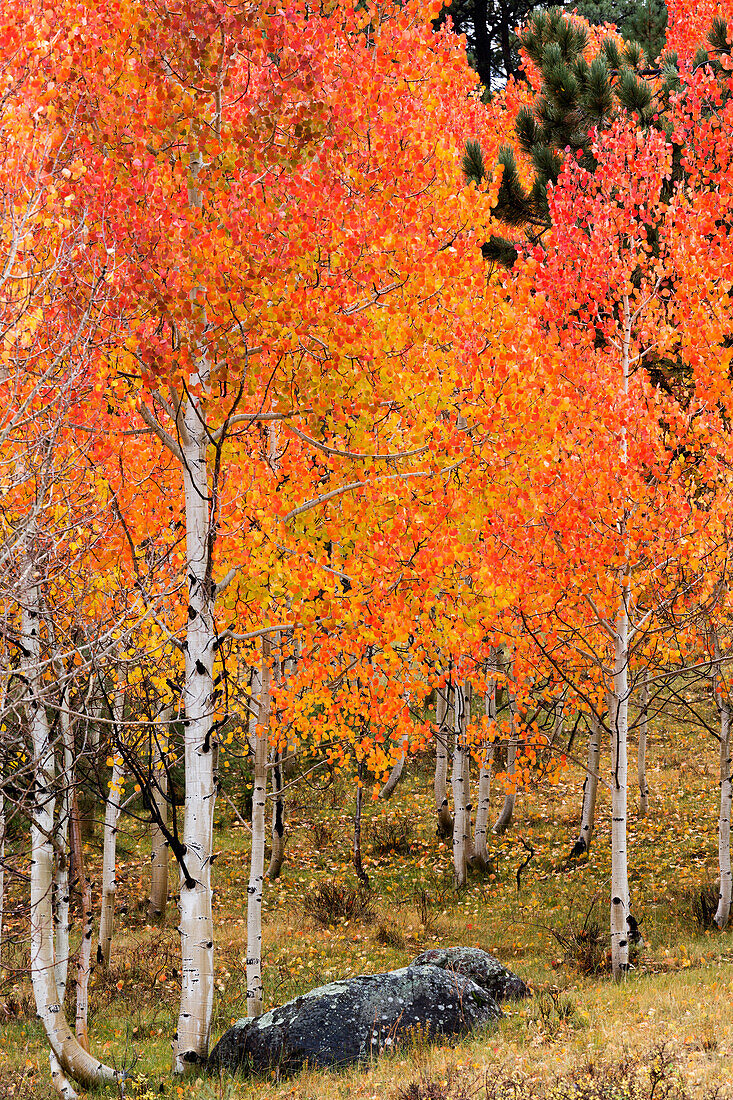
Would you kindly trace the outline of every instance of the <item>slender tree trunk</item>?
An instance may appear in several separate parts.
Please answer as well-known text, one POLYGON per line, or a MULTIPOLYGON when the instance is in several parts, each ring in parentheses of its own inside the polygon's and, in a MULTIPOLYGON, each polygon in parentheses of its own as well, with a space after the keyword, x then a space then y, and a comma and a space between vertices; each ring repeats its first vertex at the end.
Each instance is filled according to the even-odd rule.
POLYGON ((252 701, 258 689, 258 718, 253 731, 250 723, 252 749, 254 757, 254 776, 252 806, 252 828, 250 874, 248 888, 247 923, 247 996, 248 1018, 254 1018, 262 1014, 263 1006, 262 967, 262 900, 265 852, 267 764, 271 708, 270 671, 271 645, 268 636, 262 638, 262 660, 261 669, 253 674, 252 701))
MULTIPOLYGON (((70 845, 69 833, 71 814, 71 778, 74 774, 73 736, 70 721, 61 723, 63 740, 62 752, 64 784, 61 792, 59 809, 56 822, 56 864, 54 880, 55 975, 60 1005, 64 1005, 68 973, 70 921, 70 886, 69 867, 70 845)), ((71 1100, 77 1095, 65 1075, 53 1050, 49 1054, 51 1077, 57 1093, 65 1100, 71 1100)))
POLYGON ((571 852, 571 858, 577 858, 582 855, 589 853, 593 836, 599 772, 601 744, 601 725, 597 716, 594 712, 591 716, 591 721, 587 755, 586 774, 583 786, 583 798, 579 833, 571 852))
MULTIPOLYGON (((151 876, 148 915, 149 922, 161 922, 165 920, 168 892, 168 842, 158 822, 154 819, 151 824, 151 876)), ((151 788, 151 798, 163 824, 167 827, 168 817, 168 780, 164 756, 168 750, 168 725, 172 716, 172 709, 167 707, 160 716, 152 731, 151 758, 152 779, 151 788)))
POLYGON ((451 684, 450 678, 445 686, 436 688, 436 766, 434 784, 435 807, 438 821, 437 830, 440 837, 447 838, 453 834, 453 822, 450 811, 447 794, 448 754, 448 745, 450 722, 450 706, 451 684))
POLYGON ((4 892, 4 868, 6 833, 6 818, 4 796, 2 784, 3 778, 3 773, 0 767, 0 969, 2 969, 3 941, 4 892))
MULTIPOLYGON (((97 960, 104 970, 109 970, 114 924, 116 886, 116 844, 124 770, 123 760, 120 752, 115 749, 109 791, 106 801, 104 827, 102 885, 99 937, 97 960)), ((122 690, 118 687, 112 704, 115 739, 123 736, 122 722, 124 702, 122 690)))
POLYGON ((507 690, 510 720, 510 734, 507 749, 506 777, 507 787, 501 810, 492 830, 495 835, 502 835, 511 823, 513 818, 516 799, 516 785, 515 780, 517 743, 515 693, 510 683, 508 683, 507 690))
MULTIPOLYGON (((198 398, 188 397, 180 438, 186 510, 186 554, 189 604, 185 658, 184 700, 185 704, 184 737, 185 789, 183 836, 186 872, 181 871, 180 894, 181 975, 182 979, 174 1072, 181 1074, 206 1061, 213 1008, 214 982, 214 958, 211 875, 216 784, 212 738, 214 732, 213 671, 216 643, 214 628, 215 589, 211 572, 211 523, 207 460, 208 437, 203 411, 198 398)), ((206 379, 192 378, 194 385, 206 379)))
POLYGON ((359 761, 357 767, 357 780, 353 837, 353 862, 358 879, 367 890, 370 888, 369 878, 363 866, 361 842, 361 831, 363 796, 363 788, 362 783, 364 766, 363 761, 359 761))
POLYGON ((476 866, 486 870, 490 863, 487 846, 487 840, 490 809, 490 791, 494 757, 495 743, 490 738, 495 735, 496 709, 496 681, 492 678, 487 680, 487 687, 484 704, 487 723, 487 739, 479 773, 478 796, 474 835, 474 852, 473 859, 476 866))
POLYGON ((400 745, 400 754, 398 759, 393 766, 387 779, 380 791, 378 797, 383 800, 388 800, 391 796, 402 777, 408 749, 408 737, 405 733, 400 745))
POLYGON ((470 683, 463 685, 456 684, 453 692, 455 723, 455 734, 453 758, 452 783, 454 806, 453 852, 454 874, 454 883, 457 888, 465 886, 467 878, 467 864, 472 854, 470 850, 471 819, 469 760, 469 752, 467 742, 467 730, 470 714, 470 683))
MULTIPOLYGON (((723 691, 720 674, 720 665, 718 664, 715 685, 716 698, 720 717, 720 779, 719 848, 720 889, 719 900, 714 919, 721 931, 726 927, 730 919, 732 890, 731 851, 730 837, 731 825, 731 808, 733 800, 733 781, 731 775, 731 706, 723 691)), ((720 662, 720 653, 717 635, 715 635, 715 659, 720 662)))
POLYGON ((612 855, 610 925, 612 971, 615 980, 620 980, 628 971, 628 918, 630 910, 627 857, 628 731, 628 614, 623 590, 616 628, 612 705, 610 711, 612 758, 612 855))
POLYGON ((86 1087, 102 1081, 117 1080, 116 1072, 90 1055, 79 1043, 69 1028, 57 984, 52 898, 54 873, 53 837, 55 798, 54 792, 55 768, 45 707, 40 692, 40 601, 37 583, 30 575, 34 565, 28 560, 25 570, 21 626, 21 667, 26 688, 26 706, 34 753, 34 798, 31 829, 31 912, 30 967, 37 1012, 61 1071, 61 1078, 53 1080, 58 1092, 68 1100, 75 1095, 65 1078, 67 1074, 86 1087))
POLYGON ((272 768, 272 787, 273 809, 271 839, 271 858, 267 874, 270 881, 275 881, 280 875, 285 854, 284 799, 282 793, 282 756, 281 752, 275 752, 272 768))
MULTIPOLYGON (((285 804, 282 790, 283 782, 282 753, 276 750, 273 755, 272 770, 272 790, 273 808, 271 838, 271 858, 267 873, 269 881, 275 881, 280 875, 285 856, 285 847, 286 843, 284 819, 285 804)), ((273 667, 273 675, 276 684, 280 685, 284 672, 280 642, 281 635, 277 633, 277 652, 273 667)), ((271 433, 271 445, 275 437, 271 433)))
POLYGON ((648 724, 649 692, 646 672, 641 686, 640 699, 639 731, 638 748, 638 775, 639 797, 639 817, 645 817, 648 811, 648 800, 649 794, 646 773, 646 754, 648 735, 648 724))
MULTIPOLYGON (((612 829, 611 842, 612 854, 610 922, 611 956, 613 978, 618 981, 627 974, 628 967, 628 944, 630 905, 627 856, 628 745, 629 659, 630 625, 629 620, 630 579, 627 550, 626 559, 618 574, 620 593, 617 618, 614 634, 614 663, 612 693, 612 702, 609 708, 612 754, 612 829)), ((631 315, 628 297, 623 297, 623 341, 621 359, 623 395, 628 395, 631 335, 631 315)), ((624 424, 621 431, 620 461, 624 466, 628 459, 627 431, 624 424)), ((619 520, 619 533, 627 549, 627 511, 623 501, 623 510, 619 520)))
POLYGON ((83 854, 82 821, 78 803, 76 785, 72 791, 71 822, 71 851, 73 862, 75 879, 80 895, 82 923, 82 937, 78 953, 76 989, 75 1033, 80 1044, 86 1051, 90 1049, 88 1033, 88 986, 91 967, 91 951, 93 931, 93 916, 91 884, 86 874, 83 854))
POLYGON ((73 799, 72 784, 74 773, 74 748, 71 724, 66 714, 66 720, 60 719, 62 735, 63 784, 59 800, 60 804, 56 822, 56 864, 54 884, 55 965, 57 986, 60 1003, 64 1002, 68 973, 70 921, 70 831, 73 799))

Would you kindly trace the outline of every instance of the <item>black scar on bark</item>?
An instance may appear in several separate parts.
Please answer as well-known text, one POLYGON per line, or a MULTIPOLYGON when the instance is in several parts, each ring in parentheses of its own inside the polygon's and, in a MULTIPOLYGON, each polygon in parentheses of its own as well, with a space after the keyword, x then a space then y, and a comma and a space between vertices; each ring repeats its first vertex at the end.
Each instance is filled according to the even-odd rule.
POLYGON ((622 903, 622 899, 618 896, 614 896, 612 899, 612 903, 616 905, 616 904, 620 904, 622 903))
POLYGON ((197 613, 195 609, 190 605, 188 605, 188 617, 191 622, 196 618, 197 613))

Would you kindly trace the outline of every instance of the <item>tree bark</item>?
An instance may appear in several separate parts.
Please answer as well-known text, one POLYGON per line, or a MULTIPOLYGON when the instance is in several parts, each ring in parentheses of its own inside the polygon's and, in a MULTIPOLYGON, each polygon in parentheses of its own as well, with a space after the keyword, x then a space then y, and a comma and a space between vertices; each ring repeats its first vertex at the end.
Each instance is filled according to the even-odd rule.
MULTIPOLYGON (((151 878, 148 911, 148 920, 152 922, 164 922, 166 912, 168 892, 168 844, 165 835, 157 821, 153 820, 151 824, 151 878)), ((168 780, 164 756, 168 749, 168 725, 172 716, 172 708, 166 708, 153 728, 151 736, 151 767, 152 771, 151 796, 163 824, 167 826, 168 814, 168 780)))
MULTIPOLYGON (((718 663, 715 686, 716 698, 720 719, 720 781, 719 844, 718 849, 719 859, 720 887, 719 900, 714 919, 721 931, 726 927, 730 919, 733 877, 731 869, 731 848, 730 841, 731 819, 731 808, 733 800, 733 781, 731 775, 731 706, 724 692, 718 663)), ((715 635, 715 660, 720 661, 720 653, 717 635, 715 635)))
POLYGON ((75 881, 78 886, 80 896, 82 923, 82 937, 78 953, 76 989, 75 1033, 80 1044, 85 1050, 90 1051, 88 1032, 88 986, 91 967, 91 950, 93 931, 93 917, 91 883, 86 875, 83 854, 82 821, 78 803, 76 785, 72 791, 71 820, 71 852, 74 870, 75 881))
POLYGON ((247 922, 247 1013, 250 1019, 262 1014, 263 1002, 261 946, 262 942, 262 900, 265 852, 267 763, 271 705, 270 680, 270 664, 271 646, 268 636, 262 636, 262 663, 259 671, 253 671, 252 698, 254 703, 256 689, 258 702, 258 721, 250 722, 250 741, 254 759, 254 771, 251 826, 252 830, 250 870, 248 889, 247 922))
POLYGON ((267 873, 269 881, 274 881, 280 876, 285 854, 284 799, 282 793, 282 754, 276 751, 272 766, 272 787, 273 809, 271 837, 271 858, 267 873))
POLYGON ((466 885, 467 878, 467 863, 472 853, 469 851, 470 845, 471 810, 470 797, 469 752, 467 742, 467 729, 470 716, 470 702, 471 692, 470 683, 463 685, 456 685, 453 691, 455 723, 455 734, 453 758, 452 783, 454 806, 453 852, 454 874, 454 883, 457 889, 466 885))
POLYGON ((353 860, 355 871, 359 880, 366 889, 370 888, 369 878, 363 867, 361 843, 361 830, 363 795, 362 779, 363 775, 363 761, 359 761, 357 767, 357 781, 353 836, 353 860))
POLYGON ((586 774, 583 785, 583 797, 579 833, 571 853, 571 859, 589 853, 593 836, 599 772, 601 745, 601 725, 597 715, 592 713, 587 755, 586 774))
POLYGON ((434 795, 437 818, 437 829, 439 837, 446 838, 453 834, 453 821, 450 811, 447 794, 448 754, 448 743, 450 724, 450 709, 451 679, 445 686, 436 688, 436 766, 434 784, 434 795))
POLYGON ((508 681, 507 688, 510 722, 510 734, 507 749, 506 777, 507 787, 501 810, 492 831, 496 835, 502 835, 511 823, 513 818, 516 799, 516 791, 515 778, 517 745, 516 722, 516 709, 515 694, 510 682, 508 681))
MULTIPOLYGON (((37 583, 32 576, 33 564, 27 560, 22 586, 21 647, 21 667, 26 688, 26 706, 34 753, 34 794, 31 829, 31 912, 30 968, 36 1008, 63 1077, 67 1074, 85 1087, 104 1081, 115 1081, 118 1076, 113 1069, 100 1062, 86 1051, 71 1032, 64 1011, 57 984, 52 901, 54 870, 53 839, 55 796, 54 792, 55 772, 54 759, 44 702, 41 695, 39 616, 40 601, 37 583)), ((64 1079, 55 1081, 56 1089, 69 1100, 75 1095, 64 1079)))
MULTIPOLYGON (((271 858, 267 873, 269 881, 275 881, 280 875, 285 856, 285 846, 286 842, 284 820, 284 799, 282 791, 283 783, 282 752, 275 750, 272 765, 272 790, 273 808, 271 838, 271 858)), ((277 634, 278 648, 273 667, 273 675, 276 684, 280 684, 284 672, 281 651, 279 642, 281 635, 277 634)))
MULTIPOLYGON (((487 840, 490 809, 490 790, 495 748, 494 740, 488 739, 483 756, 479 773, 478 796, 474 835, 474 845, 473 862, 482 869, 486 869, 490 864, 487 846, 487 840)), ((484 705, 487 722, 487 739, 495 734, 496 712, 496 679, 488 679, 484 705)))
POLYGON ((627 857, 628 725, 628 613, 626 607, 625 589, 622 589, 622 598, 616 625, 615 654, 612 701, 609 711, 612 753, 612 833, 611 837, 612 855, 610 923, 612 972, 615 980, 620 980, 628 971, 628 918, 630 910, 627 857))
POLYGON ((399 757, 393 766, 387 779, 379 792, 378 797, 383 800, 388 800, 391 796, 402 777, 408 749, 408 737, 406 733, 401 740, 399 757))
MULTIPOLYGON (((106 801, 104 827, 103 851, 102 890, 100 914, 99 940, 97 960, 104 970, 109 970, 114 924, 116 885, 116 844, 124 770, 123 758, 115 746, 109 791, 106 801)), ((122 690, 118 687, 112 704, 113 732, 116 746, 117 738, 121 738, 124 732, 122 724, 124 697, 122 690)))
POLYGON ((648 811, 648 801, 649 793, 646 775, 646 754, 648 735, 649 690, 647 680, 647 674, 645 673, 640 692, 640 705, 638 751, 638 775, 639 797, 639 817, 645 817, 648 811))

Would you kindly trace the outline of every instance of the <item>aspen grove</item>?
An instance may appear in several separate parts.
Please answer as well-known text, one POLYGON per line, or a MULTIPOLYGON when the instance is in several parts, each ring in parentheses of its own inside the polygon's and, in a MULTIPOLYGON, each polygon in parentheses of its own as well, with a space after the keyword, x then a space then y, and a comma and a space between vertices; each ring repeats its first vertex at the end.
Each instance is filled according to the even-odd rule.
MULTIPOLYGON (((69 1100, 97 1084, 123 1097, 134 1079, 128 1048, 97 1042, 94 992, 122 988, 115 962, 134 925, 117 889, 132 845, 152 868, 135 886, 150 935, 177 925, 176 958, 152 969, 175 976, 176 1003, 163 1024, 179 1095, 203 1072, 220 1021, 219 948, 232 930, 221 918, 217 857, 238 852, 234 908, 243 922, 241 986, 250 1020, 287 998, 270 985, 267 921, 292 870, 290 813, 317 790, 311 821, 319 857, 343 841, 356 881, 351 902, 370 906, 377 827, 413 780, 420 785, 403 834, 414 836, 421 806, 454 898, 495 881, 501 845, 521 845, 504 889, 521 898, 536 857, 522 798, 557 789, 576 766, 583 784, 555 871, 582 875, 605 844, 603 959, 615 983, 632 983, 641 941, 636 823, 653 818, 659 792, 649 774, 666 708, 703 683, 706 713, 690 711, 715 756, 716 886, 709 935, 731 930, 731 744, 733 403, 733 7, 671 1, 666 48, 659 58, 574 14, 536 8, 517 33, 523 76, 488 95, 467 62, 464 40, 423 0, 308 3, 0 0, 0 983, 29 981, 56 1092, 69 1100), (319 818, 328 791, 340 816, 331 834, 319 818), (610 828, 595 820, 608 791, 610 828)), ((415 901, 427 935, 430 898, 415 901)))

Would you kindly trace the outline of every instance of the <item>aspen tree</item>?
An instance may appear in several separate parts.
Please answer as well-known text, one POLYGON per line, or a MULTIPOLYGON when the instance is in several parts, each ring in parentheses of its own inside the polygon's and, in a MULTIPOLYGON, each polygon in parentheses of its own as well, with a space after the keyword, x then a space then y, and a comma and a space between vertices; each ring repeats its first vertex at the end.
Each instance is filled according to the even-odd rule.
POLYGON ((719 749, 720 773, 720 804, 718 828, 718 850, 720 881, 719 900, 714 919, 720 929, 724 929, 730 920, 733 877, 731 866, 731 808, 733 801, 733 779, 731 771, 731 707, 725 681, 721 671, 721 652, 717 631, 713 631, 713 654, 715 663, 714 682, 715 698, 720 720, 719 749))
POLYGON ((643 677, 640 692, 640 701, 637 771, 639 792, 639 816, 643 817, 647 815, 649 794, 646 769, 646 756, 648 736, 648 721, 649 699, 648 676, 646 672, 643 677))
POLYGON ((253 778, 250 873, 247 894, 247 950, 246 961, 247 983, 247 1014, 250 1019, 262 1015, 263 1005, 262 974, 262 897, 264 877, 268 743, 271 714, 271 641, 265 634, 261 642, 261 666, 253 671, 252 682, 250 724, 250 747, 253 758, 253 778))
POLYGON ((477 805, 474 834, 473 861, 478 868, 485 869, 489 866, 489 859, 487 843, 490 809, 490 792, 495 750, 496 724, 496 678, 490 674, 492 670, 489 664, 484 699, 484 713, 486 720, 485 744, 482 751, 479 774, 477 805))
POLYGON ((451 836, 453 829, 453 821, 450 811, 447 793, 447 782, 449 753, 448 749, 451 723, 451 710, 452 682, 450 673, 446 685, 436 687, 436 763, 434 783, 434 799, 438 822, 438 834, 443 838, 451 836))
POLYGON ((153 815, 150 828, 151 844, 151 876, 148 911, 148 920, 164 922, 168 897, 168 882, 169 846, 164 830, 168 822, 168 777, 165 759, 168 749, 168 726, 173 714, 172 708, 165 708, 150 731, 151 749, 151 797, 157 812, 157 817, 153 815))
POLYGON ((492 830, 495 835, 502 835, 511 823, 513 818, 516 799, 516 785, 515 776, 518 741, 516 707, 516 695, 512 672, 510 670, 507 680, 507 691, 510 727, 506 761, 506 780, 507 786, 501 810, 492 830))
MULTIPOLYGON (((103 843, 102 894, 101 900, 99 936, 97 960, 105 970, 109 969, 113 934, 116 887, 116 841, 124 779, 124 766, 122 754, 115 749, 112 759, 112 771, 105 807, 103 843)), ((113 743, 117 744, 117 739, 124 737, 123 715, 124 695, 122 687, 118 685, 112 702, 113 743)))
POLYGON ((453 692, 453 705, 455 728, 453 756, 452 783, 454 811, 453 845, 454 885, 459 888, 465 886, 467 878, 467 864, 472 854, 470 851, 471 823, 470 782, 469 763, 470 753, 467 741, 467 733, 470 716, 471 685, 468 681, 463 684, 456 683, 453 692))
POLYGON ((601 723, 597 714, 594 710, 590 716, 590 724, 586 766, 583 787, 583 794, 580 823, 578 837, 572 849, 571 856, 587 855, 590 851, 594 830, 601 748, 601 723))
POLYGON ((92 1056, 73 1035, 66 1019, 57 983, 52 904, 54 868, 53 837, 54 832, 55 780, 54 752, 49 730, 41 679, 40 598, 37 567, 30 553, 25 558, 20 594, 22 655, 21 665, 26 687, 25 703, 33 745, 35 778, 31 827, 31 933, 30 966, 36 1009, 61 1072, 55 1067, 57 1086, 65 1100, 70 1100, 75 1095, 65 1078, 66 1074, 86 1087, 102 1081, 116 1081, 117 1073, 92 1056))
MULTIPOLYGON (((285 835, 282 754, 278 748, 273 753, 273 758, 271 763, 272 781, 272 800, 271 857, 267 873, 268 880, 274 881, 279 877, 285 855, 285 835)), ((283 676, 283 666, 281 646, 281 635, 279 631, 274 637, 275 645, 275 652, 273 666, 273 679, 276 686, 281 683, 283 676)))

